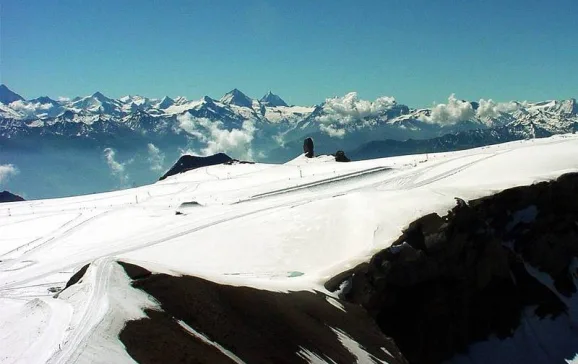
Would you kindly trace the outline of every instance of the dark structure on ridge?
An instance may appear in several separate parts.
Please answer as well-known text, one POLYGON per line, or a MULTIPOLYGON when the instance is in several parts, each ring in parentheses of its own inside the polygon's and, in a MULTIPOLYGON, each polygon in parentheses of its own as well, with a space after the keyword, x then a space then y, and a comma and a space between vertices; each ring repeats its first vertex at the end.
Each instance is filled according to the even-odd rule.
POLYGON ((314 144, 312 138, 309 137, 304 140, 303 148, 303 152, 304 152, 306 157, 309 158, 313 158, 314 156, 314 144))
POLYGON ((335 156, 335 160, 338 162, 350 162, 351 160, 345 155, 344 151, 340 150, 336 152, 334 156, 335 156))

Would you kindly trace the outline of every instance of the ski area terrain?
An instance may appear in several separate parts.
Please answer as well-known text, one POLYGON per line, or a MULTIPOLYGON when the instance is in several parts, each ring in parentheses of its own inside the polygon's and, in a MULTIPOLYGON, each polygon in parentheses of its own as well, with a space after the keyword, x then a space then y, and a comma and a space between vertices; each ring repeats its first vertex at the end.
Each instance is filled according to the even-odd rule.
MULTIPOLYGON (((569 133, 541 139, 529 139, 456 152, 428 153, 342 163, 336 162, 334 156, 298 157, 284 164, 219 163, 167 177, 153 184, 106 193, 0 204, 0 363, 407 363, 449 361, 450 363, 521 362, 527 363, 565 363, 578 353, 575 250, 563 250, 569 259, 554 275, 548 264, 532 263, 527 252, 498 242, 491 248, 507 259, 499 266, 499 259, 479 260, 471 266, 491 266, 487 273, 475 275, 480 287, 494 287, 499 277, 521 290, 522 278, 541 288, 539 299, 528 293, 527 300, 497 304, 516 308, 510 312, 518 319, 505 335, 488 320, 483 337, 473 337, 465 343, 443 342, 434 355, 426 342, 435 339, 410 330, 413 342, 401 334, 399 327, 413 328, 421 310, 384 312, 388 295, 371 295, 379 291, 378 276, 366 282, 384 264, 375 261, 386 252, 393 272, 410 253, 407 263, 423 262, 414 272, 437 272, 443 264, 423 268, 445 248, 433 249, 428 234, 434 234, 426 221, 420 236, 427 236, 423 248, 414 245, 408 232, 413 222, 430 214, 445 215, 454 210, 444 222, 459 227, 458 218, 466 213, 456 210, 456 197, 462 208, 488 206, 469 202, 495 195, 512 188, 540 188, 540 201, 519 207, 503 207, 505 230, 513 235, 523 223, 530 229, 534 221, 557 209, 546 204, 571 204, 576 195, 558 200, 556 191, 574 188, 573 174, 578 172, 578 136, 569 133), (389 327, 384 317, 408 317, 407 326, 389 327), (547 307, 536 314, 535 307, 547 307)), ((137 99, 111 101, 100 94, 88 99, 71 100, 67 108, 87 108, 89 103, 119 116, 126 110, 148 105, 164 112, 177 112, 186 101, 137 99)), ((394 281, 423 283, 391 288, 392 275, 384 289, 397 289, 396 297, 437 297, 426 278, 396 277, 394 281)), ((256 102, 235 91, 219 101, 236 110, 255 108, 256 102)), ((266 113, 298 112, 270 93, 260 102, 268 107, 266 113)), ((573 241, 572 229, 551 238, 551 246, 573 241)), ((468 300, 482 305, 488 292, 480 288, 468 300)))

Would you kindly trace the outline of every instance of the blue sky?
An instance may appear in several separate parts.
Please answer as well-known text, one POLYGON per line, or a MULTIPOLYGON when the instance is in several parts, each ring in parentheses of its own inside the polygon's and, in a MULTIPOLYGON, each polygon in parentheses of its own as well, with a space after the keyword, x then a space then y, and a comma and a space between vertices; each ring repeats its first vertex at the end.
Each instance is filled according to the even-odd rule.
POLYGON ((86 95, 98 90, 111 97, 133 94, 155 97, 182 95, 192 99, 207 95, 216 98, 235 87, 256 98, 271 89, 293 104, 317 104, 329 97, 357 91, 362 98, 371 99, 381 95, 394 96, 400 102, 417 107, 445 101, 451 92, 463 99, 492 98, 497 101, 560 99, 578 96, 578 0, 494 0, 480 1, 452 0, 377 0, 365 1, 289 0, 285 1, 243 0, 148 1, 116 0, 82 1, 1 0, 1 82, 28 98, 47 95, 52 97, 86 95))

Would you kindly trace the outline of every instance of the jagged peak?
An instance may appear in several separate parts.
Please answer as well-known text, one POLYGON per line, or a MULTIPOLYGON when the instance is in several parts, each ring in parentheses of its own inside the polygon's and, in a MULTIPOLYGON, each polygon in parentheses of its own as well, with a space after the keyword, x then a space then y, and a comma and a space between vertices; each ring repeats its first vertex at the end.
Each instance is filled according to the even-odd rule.
POLYGON ((188 99, 186 97, 182 96, 177 96, 173 101, 178 105, 183 104, 188 102, 188 99))
POLYGON ((111 100, 100 92, 98 91, 91 95, 91 97, 96 99, 100 101, 107 101, 111 100))
POLYGON ((165 109, 175 104, 175 100, 167 96, 166 96, 162 98, 157 107, 161 109, 165 109))
POLYGON ((561 110, 563 112, 567 114, 574 115, 578 115, 578 104, 575 98, 569 98, 571 99, 564 100, 562 101, 561 110))
POLYGON ((202 96, 204 97, 200 100, 203 102, 209 104, 214 104, 214 99, 210 98, 212 97, 206 96, 202 96))
POLYGON ((288 106, 284 100, 279 96, 275 94, 270 91, 268 91, 261 99, 260 101, 263 105, 268 106, 272 106, 276 107, 281 106, 288 106))
POLYGON ((225 104, 238 106, 245 107, 252 107, 252 103, 253 103, 252 99, 247 96, 242 92, 236 88, 224 95, 219 101, 225 104))
POLYGON ((10 104, 12 102, 19 101, 23 101, 24 99, 23 97, 9 89, 5 84, 0 84, 0 103, 6 104, 10 104))
POLYGON ((59 102, 55 100, 54 100, 47 96, 42 96, 28 101, 37 103, 46 104, 54 104, 52 105, 59 104, 59 102))

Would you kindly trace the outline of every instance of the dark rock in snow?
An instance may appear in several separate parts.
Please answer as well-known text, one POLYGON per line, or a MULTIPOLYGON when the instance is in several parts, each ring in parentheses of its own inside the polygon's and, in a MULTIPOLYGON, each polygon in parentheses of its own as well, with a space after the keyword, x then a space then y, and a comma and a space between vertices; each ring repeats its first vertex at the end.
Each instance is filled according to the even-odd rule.
MULTIPOLYGON (((386 336, 390 337, 398 344, 403 355, 412 363, 441 363, 459 353, 465 353, 471 344, 483 341, 492 336, 502 340, 512 336, 518 329, 524 331, 523 325, 529 317, 541 322, 555 322, 568 333, 556 339, 539 344, 547 355, 547 361, 536 358, 534 362, 565 363, 565 359, 574 357, 578 340, 568 314, 570 296, 575 298, 576 287, 572 262, 578 254, 578 174, 566 174, 554 181, 509 189, 492 196, 467 202, 456 198, 457 204, 444 218, 432 213, 412 223, 400 238, 390 247, 374 255, 369 263, 363 263, 349 272, 327 282, 325 287, 335 292, 343 281, 351 280, 350 290, 343 293, 343 298, 366 308, 386 336), (550 286, 538 276, 543 274, 554 282, 550 286)), ((526 355, 522 346, 513 355, 526 355)), ((552 330, 552 323, 545 323, 546 330, 552 330)))
POLYGON ((177 162, 158 180, 163 180, 168 177, 177 174, 185 172, 191 170, 203 167, 220 164, 233 161, 233 159, 223 153, 219 153, 214 155, 205 157, 186 155, 181 156, 177 162))
POLYGON ((312 138, 307 138, 304 140, 303 147, 303 152, 304 152, 306 157, 309 158, 313 158, 315 154, 314 153, 314 144, 312 138))
POLYGON ((139 266, 132 264, 120 261, 118 261, 118 264, 121 265, 129 277, 133 280, 141 279, 149 277, 152 273, 148 270, 139 266))
POLYGON ((245 161, 234 159, 231 160, 223 163, 226 165, 243 164, 255 164, 255 162, 249 161, 245 161))
POLYGON ((363 308, 358 305, 337 301, 337 305, 343 304, 343 310, 329 303, 324 293, 300 291, 287 293, 268 291, 245 287, 223 285, 196 277, 188 276, 172 276, 164 274, 153 274, 132 282, 132 286, 142 290, 156 299, 160 304, 162 311, 147 310, 147 318, 127 322, 119 336, 131 358, 140 363, 233 363, 232 355, 246 363, 305 363, 310 362, 299 352, 307 350, 323 360, 340 364, 356 363, 356 358, 341 342, 333 329, 337 329, 349 336, 378 361, 392 364, 407 363, 392 340, 384 336, 363 308), (206 341, 217 344, 229 351, 228 355, 218 350, 206 341), (200 335, 208 340, 201 340, 200 335))
POLYGON ((338 162, 350 162, 350 159, 346 156, 344 151, 343 151, 340 150, 335 153, 335 160, 338 162))
POLYGON ((8 191, 4 191, 0 192, 0 203, 7 202, 12 202, 25 201, 25 199, 18 195, 13 194, 8 191))
POLYGON ((64 289, 63 290, 79 282, 82 278, 86 272, 90 264, 86 264, 77 272, 70 278, 66 284, 64 289))

